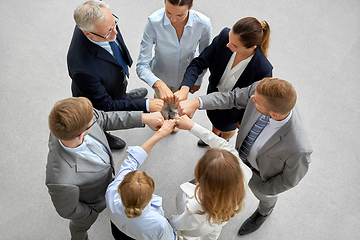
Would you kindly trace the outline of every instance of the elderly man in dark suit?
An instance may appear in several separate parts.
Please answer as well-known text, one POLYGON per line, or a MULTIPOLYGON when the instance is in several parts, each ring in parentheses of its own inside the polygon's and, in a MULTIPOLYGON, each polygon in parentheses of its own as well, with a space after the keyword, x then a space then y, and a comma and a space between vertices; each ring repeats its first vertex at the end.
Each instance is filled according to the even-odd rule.
POLYGON ((179 102, 179 115, 187 115, 191 118, 197 109, 216 109, 245 108, 245 110, 236 141, 236 147, 243 162, 251 168, 254 173, 248 185, 259 200, 258 208, 250 218, 246 220, 239 230, 240 235, 248 234, 258 229, 273 211, 279 194, 296 186, 308 171, 312 149, 306 132, 295 104, 297 96, 294 88, 286 81, 275 78, 265 78, 245 88, 237 88, 231 91, 222 93, 214 93, 185 101, 179 102))
POLYGON ((112 130, 142 127, 146 124, 154 130, 156 130, 162 126, 164 120, 160 112, 154 113, 144 113, 140 111, 119 111, 105 112, 94 109, 91 103, 87 98, 81 97, 77 98, 70 98, 59 101, 55 104, 49 116, 49 126, 51 133, 49 139, 49 151, 46 169, 46 183, 51 199, 58 214, 62 217, 70 220, 71 240, 84 240, 88 239, 87 231, 96 220, 100 212, 106 208, 105 193, 108 185, 113 180, 114 168, 113 157, 103 130, 112 130))
MULTIPOLYGON (((126 78, 129 77, 129 68, 132 64, 132 60, 119 29, 117 25, 118 17, 110 12, 106 3, 94 0, 90 0, 80 5, 74 12, 74 17, 76 25, 71 43, 68 51, 67 60, 69 74, 72 80, 72 92, 74 97, 84 96, 88 98, 96 109, 107 111, 120 111, 118 110, 152 112, 161 111, 163 107, 163 101, 158 99, 143 99, 147 93, 146 88, 134 89, 127 95, 126 88, 128 83, 126 78)), ((111 149, 120 149, 125 147, 125 142, 119 138, 106 133, 111 149)))

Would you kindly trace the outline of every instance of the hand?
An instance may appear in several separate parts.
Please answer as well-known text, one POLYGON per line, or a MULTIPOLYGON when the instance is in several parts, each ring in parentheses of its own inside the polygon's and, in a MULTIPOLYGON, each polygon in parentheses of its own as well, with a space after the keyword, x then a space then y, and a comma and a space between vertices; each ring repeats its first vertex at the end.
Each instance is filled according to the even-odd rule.
POLYGON ((161 113, 159 112, 156 112, 152 113, 143 113, 142 116, 142 120, 144 124, 148 125, 151 129, 155 131, 159 129, 163 125, 164 121, 164 119, 161 113))
POLYGON ((194 123, 187 115, 183 115, 183 116, 177 118, 176 121, 176 127, 178 127, 180 129, 187 130, 191 130, 194 124, 194 123))
POLYGON ((175 104, 175 98, 173 93, 169 88, 163 81, 159 80, 155 82, 153 86, 158 89, 160 97, 165 103, 171 104, 175 104))
POLYGON ((161 138, 162 138, 166 136, 172 132, 175 126, 175 119, 171 119, 169 120, 165 120, 162 126, 157 132, 157 134, 159 134, 161 138))
POLYGON ((174 93, 175 99, 175 103, 177 108, 178 108, 179 102, 186 100, 188 96, 189 90, 190 88, 187 86, 182 86, 180 90, 174 93))
POLYGON ((194 85, 190 91, 190 93, 194 94, 196 92, 200 89, 201 85, 194 85))
POLYGON ((150 112, 161 112, 164 107, 164 101, 160 99, 150 99, 149 102, 149 108, 150 112))
POLYGON ((192 118, 195 112, 200 106, 200 102, 198 98, 193 98, 195 99, 184 100, 186 101, 181 101, 178 106, 178 115, 181 116, 186 115, 190 118, 192 118))

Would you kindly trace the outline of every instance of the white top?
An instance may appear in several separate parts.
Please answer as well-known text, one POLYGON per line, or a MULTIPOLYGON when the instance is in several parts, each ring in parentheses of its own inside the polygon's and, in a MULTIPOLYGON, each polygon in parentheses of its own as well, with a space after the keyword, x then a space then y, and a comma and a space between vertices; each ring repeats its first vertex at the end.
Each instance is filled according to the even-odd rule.
POLYGON ((233 64, 235 59, 236 53, 234 52, 231 57, 223 74, 217 86, 219 92, 226 92, 232 90, 237 81, 251 60, 254 55, 254 54, 242 61, 240 61, 233 69, 232 66, 233 64))
MULTIPOLYGON (((179 42, 175 28, 171 24, 165 13, 164 7, 150 15, 144 30, 140 46, 140 51, 136 67, 136 71, 140 79, 141 79, 151 86, 159 79, 166 83, 170 87, 178 87, 182 81, 186 69, 194 57, 198 45, 200 54, 210 43, 211 35, 211 28, 210 19, 204 15, 194 10, 189 10, 189 17, 182 36, 179 42), (153 57, 153 46, 155 51, 153 57)), ((205 70, 199 77, 195 85, 201 85, 203 76, 207 70, 205 70)))
MULTIPOLYGON (((214 223, 211 226, 207 221, 205 213, 204 215, 195 214, 198 210, 202 211, 202 206, 195 200, 195 185, 188 183, 183 183, 180 187, 185 194, 185 206, 181 207, 185 210, 179 215, 172 216, 168 219, 171 225, 178 230, 181 230, 182 235, 188 239, 214 240, 218 238, 222 228, 226 223, 226 222, 219 225, 214 223)), ((224 139, 219 137, 210 131, 195 123, 190 132, 204 141, 210 146, 220 148, 228 151, 235 155, 238 158, 240 166, 243 172, 245 181, 245 185, 248 189, 248 183, 252 176, 252 172, 240 159, 236 149, 224 139)))

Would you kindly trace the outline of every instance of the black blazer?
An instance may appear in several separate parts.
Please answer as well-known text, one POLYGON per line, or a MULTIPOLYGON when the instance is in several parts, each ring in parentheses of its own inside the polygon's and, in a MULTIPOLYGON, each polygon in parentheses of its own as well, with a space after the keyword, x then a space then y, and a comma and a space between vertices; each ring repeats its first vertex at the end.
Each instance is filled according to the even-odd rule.
MULTIPOLYGON (((69 74, 72 80, 72 93, 75 98, 81 96, 89 98, 95 108, 106 111, 129 110, 137 110, 146 111, 146 99, 142 99, 130 100, 126 93, 127 81, 124 76, 122 68, 115 58, 104 49, 90 41, 76 25, 74 30, 73 37, 68 51, 67 62, 69 74)), ((123 53, 126 62, 129 67, 132 65, 132 60, 118 27, 117 39, 123 53)))
MULTIPOLYGON (((194 58, 188 67, 184 75, 184 78, 180 87, 185 85, 190 87, 190 90, 198 78, 198 75, 202 73, 204 69, 209 68, 210 73, 208 89, 207 93, 218 92, 217 86, 224 72, 233 52, 226 46, 229 41, 229 28, 224 28, 219 35, 214 38, 211 44, 206 48, 203 51, 198 57, 194 58)), ((271 77, 273 68, 271 64, 267 59, 259 47, 257 47, 253 57, 236 83, 233 89, 237 87, 242 88, 248 86, 254 82, 262 79, 265 77, 271 77)))

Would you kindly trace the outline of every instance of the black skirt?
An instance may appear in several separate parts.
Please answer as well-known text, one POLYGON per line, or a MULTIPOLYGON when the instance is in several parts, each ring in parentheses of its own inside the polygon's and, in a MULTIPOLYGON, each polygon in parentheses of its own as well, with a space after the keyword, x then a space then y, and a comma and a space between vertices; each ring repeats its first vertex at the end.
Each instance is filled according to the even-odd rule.
POLYGON ((214 127, 219 130, 225 132, 232 131, 236 129, 236 125, 238 122, 240 123, 243 117, 244 111, 244 109, 240 109, 232 108, 233 109, 217 110, 207 110, 207 115, 214 127))

